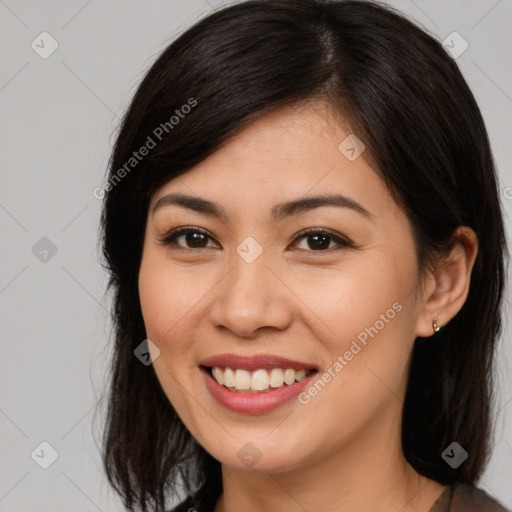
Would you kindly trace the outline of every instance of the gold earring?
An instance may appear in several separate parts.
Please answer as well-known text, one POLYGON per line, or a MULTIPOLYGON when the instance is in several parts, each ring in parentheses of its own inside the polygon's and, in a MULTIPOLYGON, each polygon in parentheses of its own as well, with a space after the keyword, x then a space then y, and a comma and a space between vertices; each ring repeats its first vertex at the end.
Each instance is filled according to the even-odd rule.
POLYGON ((433 321, 433 327, 434 333, 436 333, 440 330, 441 326, 437 324, 437 317, 435 317, 433 321))

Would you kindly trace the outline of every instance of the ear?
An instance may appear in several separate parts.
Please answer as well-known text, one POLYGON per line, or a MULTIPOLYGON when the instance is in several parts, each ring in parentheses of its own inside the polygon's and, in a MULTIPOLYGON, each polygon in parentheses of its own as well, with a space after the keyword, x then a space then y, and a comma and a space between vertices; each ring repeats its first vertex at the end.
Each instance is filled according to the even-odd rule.
POLYGON ((471 274, 478 250, 478 241, 474 230, 467 226, 459 226, 454 233, 454 246, 448 255, 440 260, 438 268, 433 275, 428 277, 425 282, 423 300, 416 324, 416 337, 430 337, 435 333, 433 327, 433 320, 437 317, 437 325, 441 327, 449 322, 460 310, 464 304, 469 292, 471 274))

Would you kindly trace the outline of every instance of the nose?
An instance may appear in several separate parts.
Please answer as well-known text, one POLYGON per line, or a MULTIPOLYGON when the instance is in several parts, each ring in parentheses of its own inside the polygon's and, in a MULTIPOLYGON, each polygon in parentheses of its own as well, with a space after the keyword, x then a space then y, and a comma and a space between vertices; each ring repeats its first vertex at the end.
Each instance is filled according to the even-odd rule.
POLYGON ((256 338, 263 330, 272 329, 282 330, 288 327, 292 318, 292 305, 290 301, 290 291, 283 282, 283 278, 276 271, 269 268, 267 260, 262 253, 255 261, 248 263, 236 254, 233 260, 233 267, 215 288, 217 292, 211 306, 209 314, 212 325, 217 328, 225 328, 240 337, 249 338, 256 338))

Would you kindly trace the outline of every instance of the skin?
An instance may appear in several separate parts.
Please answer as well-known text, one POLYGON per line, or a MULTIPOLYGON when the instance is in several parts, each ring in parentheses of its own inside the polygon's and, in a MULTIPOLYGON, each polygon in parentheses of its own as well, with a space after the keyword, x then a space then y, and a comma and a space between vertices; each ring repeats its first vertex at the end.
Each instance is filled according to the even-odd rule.
POLYGON ((427 512, 445 487, 418 474, 405 460, 401 447, 401 414, 414 338, 433 336, 432 321, 436 316, 441 327, 457 314, 467 297, 471 271, 477 251, 477 240, 471 228, 459 227, 453 251, 436 272, 424 278, 422 288, 410 222, 363 155, 351 162, 337 147, 352 132, 334 119, 325 105, 313 102, 282 108, 251 123, 212 156, 156 191, 150 201, 139 279, 140 299, 147 335, 161 351, 152 364, 166 395, 191 434, 222 465, 223 491, 214 512, 248 511, 427 512), (258 354, 270 353, 319 366, 321 376, 366 328, 372 326, 397 302, 403 307, 307 405, 294 400, 273 411, 257 415, 234 413, 222 407, 209 393, 199 369, 200 360, 218 353, 258 354), (372 213, 370 219, 352 209, 330 206, 299 213, 276 223, 269 217, 272 205, 301 197, 334 192, 343 193, 372 213), (175 205, 152 210, 158 200, 173 191, 208 199, 226 210, 226 219, 222 220, 175 205), (192 225, 207 231, 209 235, 199 247, 182 236, 171 246, 159 242, 171 229, 192 225), (343 246, 328 238, 322 251, 311 237, 295 239, 304 228, 326 228, 353 242, 353 246, 343 246), (237 254, 236 247, 248 236, 254 237, 264 252, 250 264, 237 254), (247 467, 236 455, 250 441, 262 454, 255 466, 247 467))

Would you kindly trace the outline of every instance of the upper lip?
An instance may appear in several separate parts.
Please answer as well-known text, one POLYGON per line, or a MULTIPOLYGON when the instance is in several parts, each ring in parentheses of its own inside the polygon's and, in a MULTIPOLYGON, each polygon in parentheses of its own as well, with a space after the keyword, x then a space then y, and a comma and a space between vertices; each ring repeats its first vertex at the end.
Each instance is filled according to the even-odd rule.
POLYGON ((296 370, 305 369, 319 369, 316 365, 293 360, 279 356, 270 354, 259 354, 252 356, 246 356, 234 354, 219 354, 206 358, 200 362, 200 366, 211 367, 215 366, 249 370, 253 370, 271 368, 280 368, 284 369, 289 368, 296 370))

